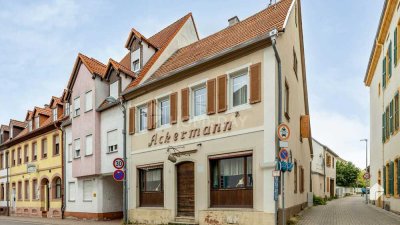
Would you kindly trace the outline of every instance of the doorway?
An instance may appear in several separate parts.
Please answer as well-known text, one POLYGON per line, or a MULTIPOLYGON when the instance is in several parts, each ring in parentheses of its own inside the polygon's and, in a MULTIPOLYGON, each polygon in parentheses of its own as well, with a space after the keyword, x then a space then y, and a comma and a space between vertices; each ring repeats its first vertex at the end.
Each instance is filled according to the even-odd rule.
POLYGON ((335 195, 335 183, 334 179, 331 179, 330 182, 330 196, 332 199, 335 195))
POLYGON ((184 162, 177 165, 177 217, 195 217, 195 199, 194 176, 194 162, 184 162))
POLYGON ((11 203, 12 211, 15 212, 16 210, 16 190, 15 183, 13 183, 12 186, 11 201, 12 199, 11 203))
POLYGON ((45 178, 41 180, 41 190, 40 194, 41 204, 41 210, 42 212, 46 212, 49 211, 50 205, 50 199, 49 184, 49 180, 45 178))

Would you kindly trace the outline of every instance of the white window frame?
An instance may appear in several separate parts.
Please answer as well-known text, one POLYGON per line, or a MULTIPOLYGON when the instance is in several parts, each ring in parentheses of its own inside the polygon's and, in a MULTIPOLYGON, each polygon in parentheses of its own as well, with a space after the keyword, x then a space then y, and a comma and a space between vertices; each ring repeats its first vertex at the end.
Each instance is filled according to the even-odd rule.
POLYGON ((68 146, 68 162, 72 162, 73 156, 73 150, 72 143, 69 143, 68 146))
POLYGON ((229 109, 232 110, 243 108, 245 108, 249 106, 250 90, 250 86, 249 69, 249 65, 247 65, 229 72, 228 75, 228 84, 227 82, 228 88, 228 101, 229 109), (233 79, 234 79, 241 76, 246 76, 247 88, 247 90, 246 103, 240 104, 242 105, 233 106, 233 79))
POLYGON ((76 158, 80 158, 81 156, 81 147, 80 138, 78 138, 74 140, 74 156, 75 160, 76 158), (77 148, 78 146, 77 147, 77 142, 79 142, 79 148, 77 148), (77 151, 79 151, 79 155, 78 156, 77 151))
POLYGON ((118 129, 114 129, 107 132, 107 153, 113 153, 118 152, 118 129), (116 144, 112 145, 110 145, 110 143, 108 141, 109 137, 108 139, 110 133, 111 133, 114 132, 116 133, 116 144))
POLYGON ((76 192, 77 188, 76 186, 76 182, 68 182, 68 201, 71 202, 72 202, 76 201, 76 192), (71 189, 71 184, 75 185, 74 186, 74 190, 71 189), (71 198, 71 193, 74 193, 74 198, 71 198))
POLYGON ((138 132, 143 132, 147 131, 148 115, 148 108, 147 104, 141 104, 143 105, 136 106, 137 116, 136 114, 137 128, 138 132), (144 127, 142 130, 140 126, 141 122, 141 119, 140 110, 142 109, 146 109, 146 122, 144 123, 144 127))
POLYGON ((201 83, 190 86, 190 114, 192 119, 196 119, 203 118, 207 115, 207 91, 208 91, 207 87, 206 82, 202 81, 201 83), (205 88, 205 109, 204 114, 196 115, 195 114, 195 91, 205 88))
POLYGON ((93 110, 93 92, 91 89, 89 92, 88 90, 85 94, 85 112, 89 112, 89 111, 93 110))
MULTIPOLYGON (((36 116, 35 118, 34 116, 35 129, 38 129, 40 126, 40 116, 36 116)), ((12 128, 11 131, 11 137, 13 137, 12 134, 12 128)))
POLYGON ((85 179, 87 180, 83 180, 82 183, 82 189, 83 201, 86 202, 91 202, 93 199, 93 193, 94 181, 90 179, 85 179), (91 183, 91 187, 90 194, 91 192, 90 196, 90 199, 85 197, 85 183, 86 183, 89 182, 91 183))
POLYGON ((133 72, 136 72, 140 70, 140 58, 137 59, 133 61, 132 62, 132 68, 133 72), (135 65, 137 65, 137 68, 135 68, 135 65))
POLYGON ((33 123, 32 119, 28 121, 28 131, 31 132, 32 131, 33 123))
POLYGON ((166 95, 163 97, 157 98, 157 115, 156 113, 158 127, 166 127, 170 126, 171 119, 170 117, 171 103, 170 99, 170 95, 166 95), (161 124, 162 118, 162 114, 161 103, 165 101, 168 101, 168 115, 167 113, 168 118, 168 122, 164 124, 161 124))
POLYGON ((93 155, 93 135, 91 134, 87 135, 86 134, 85 141, 85 156, 88 156, 93 155), (92 139, 91 140, 90 142, 92 143, 88 143, 88 138, 92 139), (91 149, 90 153, 89 151, 88 153, 88 147, 92 148, 91 149))
POLYGON ((109 85, 109 96, 114 98, 117 99, 119 98, 119 89, 120 83, 119 85, 119 80, 118 80, 114 82, 109 85), (116 88, 116 90, 113 89, 116 88), (116 94, 115 96, 113 95, 116 94))
POLYGON ((56 108, 52 109, 52 111, 53 121, 57 121, 58 119, 58 109, 56 105, 56 108))
POLYGON ((76 117, 80 115, 80 107, 81 107, 80 105, 80 98, 79 96, 75 98, 74 101, 74 117, 76 117), (77 100, 78 102, 79 104, 77 104, 77 100), (79 107, 77 107, 78 105, 79 107))
POLYGON ((64 114, 65 116, 69 116, 70 114, 70 104, 71 103, 67 102, 65 104, 64 114))

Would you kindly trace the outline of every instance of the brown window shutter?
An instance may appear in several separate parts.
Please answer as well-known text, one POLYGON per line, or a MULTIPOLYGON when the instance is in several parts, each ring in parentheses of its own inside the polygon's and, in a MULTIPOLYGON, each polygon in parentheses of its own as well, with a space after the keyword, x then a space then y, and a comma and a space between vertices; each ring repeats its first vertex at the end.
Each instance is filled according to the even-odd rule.
POLYGON ((135 132, 135 107, 131 107, 130 109, 129 107, 129 134, 134 134, 135 132))
POLYGON ((218 112, 225 112, 227 109, 227 76, 226 74, 224 75, 218 76, 217 79, 218 91, 217 89, 218 97, 218 112))
POLYGON ((207 113, 208 115, 215 114, 216 112, 215 104, 216 98, 216 79, 212 79, 207 81, 207 113))
POLYGON ((155 100, 150 100, 147 105, 148 109, 148 113, 147 124, 148 130, 151 130, 155 128, 155 100))
POLYGON ((260 102, 261 102, 261 63, 257 63, 250 66, 250 104, 254 104, 260 102))
POLYGON ((172 124, 176 124, 177 122, 177 92, 175 92, 170 95, 171 108, 170 111, 170 123, 172 124))
POLYGON ((302 115, 300 120, 301 130, 301 137, 304 138, 310 138, 310 119, 309 115, 302 115))
POLYGON ((182 121, 186 121, 189 120, 189 88, 186 88, 181 90, 181 103, 182 117, 182 121))

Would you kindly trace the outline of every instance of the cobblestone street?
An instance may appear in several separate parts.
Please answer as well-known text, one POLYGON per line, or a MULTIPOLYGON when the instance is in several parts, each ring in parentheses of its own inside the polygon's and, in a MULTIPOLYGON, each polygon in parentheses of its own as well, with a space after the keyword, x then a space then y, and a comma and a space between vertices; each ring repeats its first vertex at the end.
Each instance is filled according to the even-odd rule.
POLYGON ((362 197, 358 196, 348 197, 328 202, 328 204, 324 206, 319 206, 313 207, 305 211, 301 217, 299 225, 396 225, 400 224, 400 216, 398 216, 383 210, 370 205, 365 204, 362 197))

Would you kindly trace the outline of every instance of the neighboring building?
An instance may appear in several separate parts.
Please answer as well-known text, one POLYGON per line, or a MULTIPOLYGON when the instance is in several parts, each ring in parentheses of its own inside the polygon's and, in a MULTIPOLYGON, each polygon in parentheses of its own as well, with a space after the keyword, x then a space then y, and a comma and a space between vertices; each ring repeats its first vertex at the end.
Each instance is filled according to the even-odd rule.
MULTIPOLYGON (((283 96, 282 119, 291 129, 291 136, 288 143, 294 165, 293 171, 285 175, 285 196, 286 218, 291 217, 307 206, 307 199, 310 189, 312 143, 309 130, 307 92, 301 18, 300 1, 282 0, 258 13, 240 22, 237 17, 230 19, 228 27, 203 39, 199 40, 191 13, 185 17, 165 47, 158 50, 149 62, 137 73, 137 77, 123 93, 128 109, 128 136, 129 220, 139 224, 165 224, 176 221, 204 224, 274 224, 276 214, 272 173, 277 149, 276 129, 278 125, 278 66, 277 55, 281 58, 283 96), (272 45, 276 37, 277 56, 272 45)), ((133 37, 151 45, 152 41, 135 32, 133 37)), ((141 49, 140 45, 133 44, 130 49, 141 49)), ((279 214, 281 218, 282 205, 280 199, 279 214)))
POLYGON ((8 190, 9 182, 8 172, 9 174, 8 167, 8 162, 7 157, 8 159, 8 153, 6 153, 4 144, 9 138, 9 126, 5 125, 1 125, 0 130, 0 215, 8 215, 8 197, 9 199, 8 190))
POLYGON ((66 209, 65 216, 69 217, 100 220, 113 219, 122 217, 122 211, 123 191, 122 182, 115 181, 112 176, 114 171, 113 160, 122 157, 123 121, 122 113, 118 103, 110 103, 106 99, 111 97, 115 100, 119 99, 121 90, 125 89, 133 80, 135 73, 121 64, 111 59, 107 66, 92 58, 79 54, 69 81, 64 99, 67 105, 70 105, 70 120, 64 122, 63 127, 65 131, 65 141, 67 151, 65 161, 66 183, 66 209))
POLYGON ((312 160, 312 186, 313 194, 323 198, 328 197, 326 198, 334 197, 336 192, 336 164, 338 160, 339 156, 329 148, 321 143, 314 139, 313 140, 313 150, 314 156, 312 160))
POLYGON ((47 217, 61 217, 62 191, 62 134, 59 128, 63 116, 63 105, 60 98, 52 97, 50 104, 42 108, 37 107, 32 111, 28 111, 24 122, 11 120, 9 125, 10 133, 9 139, 1 145, 8 157, 9 173, 10 214, 18 216, 47 217))
POLYGON ((399 108, 399 98, 400 78, 398 75, 400 72, 400 32, 400 23, 399 0, 385 0, 378 29, 375 37, 369 62, 364 81, 366 86, 370 88, 370 168, 371 178, 370 183, 372 188, 376 184, 380 185, 385 189, 382 197, 375 199, 377 195, 371 194, 371 199, 373 204, 391 211, 400 213, 400 201, 399 197, 400 191, 400 136, 398 133, 400 125, 399 108))

